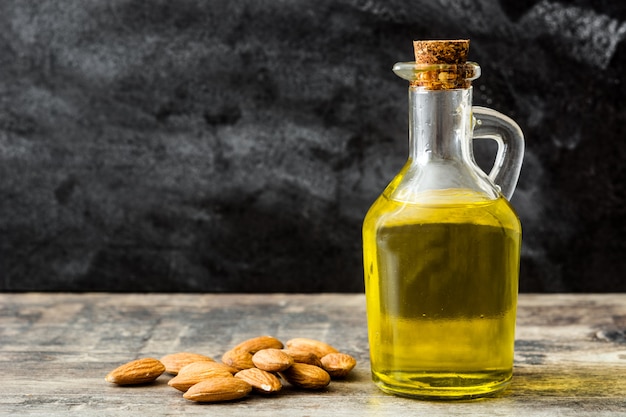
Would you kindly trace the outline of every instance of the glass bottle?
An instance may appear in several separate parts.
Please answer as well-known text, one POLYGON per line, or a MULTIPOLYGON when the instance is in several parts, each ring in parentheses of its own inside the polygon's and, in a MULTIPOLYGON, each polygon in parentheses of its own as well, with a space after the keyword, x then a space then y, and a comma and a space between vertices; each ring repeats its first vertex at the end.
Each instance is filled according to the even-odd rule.
POLYGON ((524 145, 522 131, 511 119, 491 109, 473 107, 471 82, 481 74, 477 63, 449 64, 424 64, 411 62, 395 64, 393 71, 409 82, 409 155, 406 164, 369 209, 363 224, 363 250, 371 365, 373 381, 385 392, 417 398, 446 399, 468 399, 492 394, 505 388, 512 376, 521 235, 520 221, 509 201, 517 182, 521 166, 524 145), (472 140, 485 138, 494 140, 499 144, 494 166, 488 175, 479 168, 473 157, 472 140))

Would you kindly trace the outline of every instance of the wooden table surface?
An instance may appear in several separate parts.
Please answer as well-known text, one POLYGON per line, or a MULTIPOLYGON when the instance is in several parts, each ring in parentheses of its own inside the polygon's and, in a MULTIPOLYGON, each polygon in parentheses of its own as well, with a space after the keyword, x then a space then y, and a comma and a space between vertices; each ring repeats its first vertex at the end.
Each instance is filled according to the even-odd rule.
POLYGON ((584 295, 521 295, 519 305, 514 378, 510 388, 495 398, 462 402, 419 401, 387 395, 378 390, 370 380, 364 295, 360 294, 287 295, 283 294, 240 295, 138 294, 93 294, 3 293, 0 300, 0 415, 41 416, 91 415, 108 416, 183 416, 212 415, 255 416, 383 416, 426 415, 430 417, 463 415, 484 416, 626 416, 626 294, 584 295), (167 385, 168 376, 162 375, 155 383, 132 388, 115 386, 104 381, 104 376, 118 365, 140 357, 157 357, 180 351, 199 352, 218 358, 233 345, 247 338, 266 334, 285 340, 294 337, 309 337, 324 340, 357 358, 358 365, 346 381, 332 381, 327 389, 317 392, 307 392, 288 387, 275 396, 250 395, 247 399, 229 403, 199 404, 185 400, 180 393, 167 385))

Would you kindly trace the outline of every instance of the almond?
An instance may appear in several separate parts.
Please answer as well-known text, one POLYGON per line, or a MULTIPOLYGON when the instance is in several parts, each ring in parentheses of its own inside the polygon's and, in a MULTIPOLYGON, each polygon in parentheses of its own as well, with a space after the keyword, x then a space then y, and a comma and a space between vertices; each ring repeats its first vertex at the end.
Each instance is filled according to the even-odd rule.
POLYGON ((182 396, 186 399, 199 402, 217 402, 234 400, 245 397, 251 391, 252 387, 249 383, 239 378, 230 377, 216 377, 204 380, 190 387, 182 396))
POLYGON ((205 355, 200 354, 196 353, 184 352, 179 352, 177 353, 169 354, 162 357, 160 360, 165 366, 166 370, 164 371, 169 374, 176 375, 181 368, 189 364, 194 362, 205 361, 214 361, 214 359, 205 355))
POLYGON ((321 358, 322 368, 327 371, 332 378, 342 378, 346 376, 356 365, 356 359, 350 355, 343 353, 330 353, 321 358))
POLYGON ((202 361, 200 362, 195 362, 184 367, 180 369, 179 374, 185 375, 189 373, 196 372, 199 370, 209 369, 213 369, 224 372, 229 372, 232 376, 240 370, 229 366, 225 364, 216 362, 208 361, 202 361))
POLYGON ((282 384, 280 380, 276 375, 258 368, 250 368, 241 371, 235 374, 235 378, 239 378, 249 383, 255 391, 263 393, 274 393, 280 391, 282 387, 282 384))
POLYGON ((217 367, 218 367, 227 371, 233 375, 240 371, 239 370, 239 369, 225 364, 223 363, 213 362, 213 364, 217 367))
POLYGON ((209 378, 222 377, 231 377, 233 376, 228 370, 224 368, 226 366, 210 361, 201 361, 192 363, 182 368, 177 375, 168 382, 168 385, 179 390, 180 391, 185 392, 194 385, 209 378))
POLYGON ((298 363, 294 363, 291 367, 281 373, 282 376, 291 384, 297 387, 309 389, 320 389, 325 387, 329 384, 331 379, 329 374, 323 369, 313 365, 298 363))
POLYGON ((304 363, 317 366, 322 367, 320 359, 317 355, 308 351, 292 349, 292 348, 283 349, 283 351, 293 358, 294 362, 300 363, 304 363))
POLYGON ((293 358, 286 353, 279 349, 269 348, 271 349, 262 349, 255 353, 252 357, 253 362, 256 367, 262 370, 270 372, 277 372, 282 371, 290 367, 294 362, 293 358))
POLYGON ((165 367, 159 360, 152 358, 142 358, 127 363, 118 367, 105 376, 105 380, 108 382, 120 385, 127 385, 140 384, 154 381, 157 378, 165 371, 165 367))
POLYGON ((258 337, 252 338, 242 342, 234 347, 233 349, 245 351, 253 354, 263 349, 267 349, 271 348, 282 349, 284 344, 279 340, 271 336, 260 336, 258 337))
POLYGON ((339 351, 332 346, 324 342, 318 340, 307 338, 294 338, 286 342, 287 348, 295 350, 306 351, 313 353, 321 359, 324 356, 330 353, 336 353, 339 351))
POLYGON ((222 358, 222 362, 227 365, 231 367, 236 368, 239 370, 251 368, 256 367, 252 361, 252 355, 249 351, 241 350, 235 348, 228 351, 223 354, 222 358))

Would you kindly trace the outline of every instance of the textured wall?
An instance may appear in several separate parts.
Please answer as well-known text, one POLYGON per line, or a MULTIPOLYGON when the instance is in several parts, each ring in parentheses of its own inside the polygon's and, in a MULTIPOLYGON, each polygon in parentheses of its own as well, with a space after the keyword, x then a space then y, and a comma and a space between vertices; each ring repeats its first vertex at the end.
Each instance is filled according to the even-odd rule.
POLYGON ((360 228, 365 211, 406 159, 406 83, 390 71, 394 62, 412 60, 412 39, 471 38, 470 58, 482 64, 483 76, 475 82, 475 104, 492 107, 516 119, 527 136, 527 151, 518 189, 512 201, 524 225, 521 291, 626 291, 625 221, 626 203, 625 133, 626 7, 622 1, 530 1, 272 0, 196 1, 92 0, 39 1, 3 0, 0 4, 0 290, 361 291, 362 287, 360 228))

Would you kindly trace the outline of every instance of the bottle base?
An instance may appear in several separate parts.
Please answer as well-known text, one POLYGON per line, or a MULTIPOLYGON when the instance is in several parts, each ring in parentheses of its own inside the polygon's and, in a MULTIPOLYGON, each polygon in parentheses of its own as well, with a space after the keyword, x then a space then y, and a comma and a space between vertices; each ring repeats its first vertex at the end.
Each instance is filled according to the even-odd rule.
POLYGON ((373 381, 383 392, 395 395, 417 399, 430 400, 469 400, 492 396, 502 391, 510 384, 512 372, 508 372, 452 373, 418 373, 396 372, 383 374, 373 373, 373 381))

